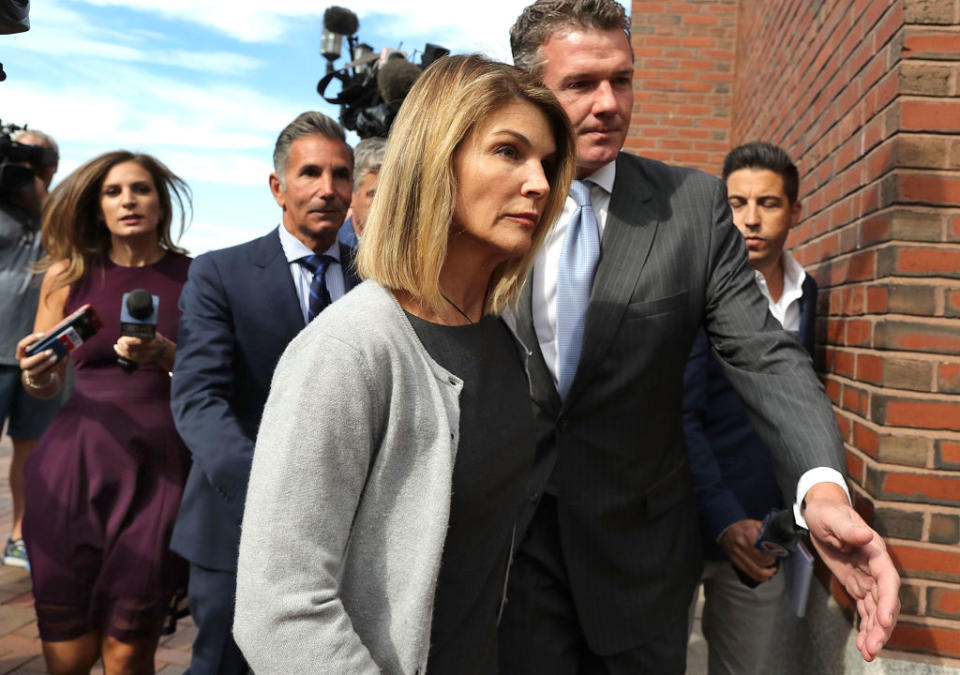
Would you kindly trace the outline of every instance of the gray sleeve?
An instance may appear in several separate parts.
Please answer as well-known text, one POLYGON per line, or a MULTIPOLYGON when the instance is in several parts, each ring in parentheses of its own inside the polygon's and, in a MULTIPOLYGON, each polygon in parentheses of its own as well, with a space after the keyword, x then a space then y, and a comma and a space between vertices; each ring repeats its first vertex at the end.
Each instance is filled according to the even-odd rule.
POLYGON ((747 262, 747 255, 743 240, 733 224, 722 183, 718 183, 717 193, 714 197, 710 267, 706 298, 705 326, 728 379, 743 399, 756 431, 771 450, 781 489, 788 503, 794 500, 798 480, 805 471, 817 467, 829 467, 844 473, 842 438, 830 402, 813 370, 811 358, 795 337, 782 329, 770 313, 747 262))
POLYGON ((339 594, 342 566, 354 516, 367 478, 369 463, 375 447, 374 430, 383 409, 377 400, 376 382, 353 347, 309 327, 287 348, 275 372, 254 452, 239 552, 234 636, 250 665, 257 673, 380 673, 380 669, 358 636, 339 594))

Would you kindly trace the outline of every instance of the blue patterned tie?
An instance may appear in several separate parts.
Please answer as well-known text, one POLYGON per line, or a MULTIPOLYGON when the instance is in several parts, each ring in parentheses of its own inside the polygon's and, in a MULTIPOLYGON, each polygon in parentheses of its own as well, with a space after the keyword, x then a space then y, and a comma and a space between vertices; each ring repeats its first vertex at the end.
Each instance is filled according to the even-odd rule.
POLYGON ((313 273, 309 291, 308 322, 312 320, 332 302, 329 292, 326 285, 325 274, 329 264, 338 262, 334 257, 326 254, 314 254, 296 261, 313 273))
POLYGON ((571 184, 570 195, 579 206, 569 222, 562 249, 558 269, 556 309, 559 395, 565 399, 575 375, 581 351, 586 314, 594 276, 600 252, 600 242, 598 225, 591 202, 590 189, 592 183, 575 180, 571 184))

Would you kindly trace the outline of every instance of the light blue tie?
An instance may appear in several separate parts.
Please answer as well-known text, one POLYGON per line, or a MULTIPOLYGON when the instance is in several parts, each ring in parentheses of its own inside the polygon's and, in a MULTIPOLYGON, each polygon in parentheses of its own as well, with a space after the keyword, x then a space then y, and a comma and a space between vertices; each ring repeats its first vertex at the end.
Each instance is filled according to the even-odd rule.
POLYGON ((581 351, 586 314, 594 276, 600 252, 600 241, 598 225, 591 201, 590 190, 592 183, 575 180, 571 183, 570 194, 578 206, 568 225, 559 262, 557 285, 557 338, 559 395, 565 399, 575 375, 581 351))

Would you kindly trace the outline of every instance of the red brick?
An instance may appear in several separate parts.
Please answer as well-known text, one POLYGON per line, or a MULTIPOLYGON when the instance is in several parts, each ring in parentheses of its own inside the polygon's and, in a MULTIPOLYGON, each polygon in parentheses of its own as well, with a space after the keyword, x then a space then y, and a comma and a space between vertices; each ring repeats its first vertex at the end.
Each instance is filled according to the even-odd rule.
POLYGON ((845 342, 848 346, 870 346, 871 340, 872 326, 871 322, 862 320, 852 320, 847 322, 845 342))
POLYGON ((937 387, 939 392, 954 393, 960 393, 960 364, 954 363, 939 364, 937 375, 937 387))
POLYGON ((926 322, 918 320, 889 320, 878 322, 874 334, 874 344, 877 348, 945 354, 952 356, 960 352, 960 324, 939 320, 935 322, 926 322))
POLYGON ((936 101, 904 101, 900 107, 900 119, 903 131, 960 131, 960 103, 948 100, 936 101))
POLYGON ((866 293, 866 309, 868 313, 886 313, 888 306, 888 289, 884 286, 877 286, 875 287, 868 287, 866 293))
POLYGON ((928 652, 947 657, 960 657, 960 628, 918 625, 900 621, 894 629, 891 636, 886 645, 886 649, 898 649, 928 652))
POLYGON ((883 380, 883 369, 884 359, 874 354, 859 354, 857 357, 857 379, 875 384, 882 384, 883 380))
POLYGON ((855 366, 856 358, 853 353, 836 350, 832 350, 833 371, 852 379, 855 374, 855 366))
POLYGON ((936 617, 955 620, 960 619, 960 590, 938 587, 928 588, 927 603, 927 614, 936 617))
POLYGON ((960 505, 960 477, 956 477, 915 473, 886 473, 882 483, 882 489, 884 495, 894 499, 898 497, 929 503, 945 504, 953 506, 960 505))
POLYGON ((960 203, 960 177, 924 174, 901 175, 898 182, 899 195, 901 199, 911 202, 950 206, 960 203))
POLYGON ((847 468, 848 474, 850 478, 861 484, 863 483, 863 475, 864 465, 863 460, 853 453, 846 450, 847 468))
POLYGON ((947 316, 960 316, 960 291, 949 290, 946 295, 946 312, 947 316))
POLYGON ((827 342, 831 344, 844 344, 844 339, 845 325, 843 320, 837 319, 831 319, 827 321, 827 342))
POLYGON ((901 572, 903 576, 925 578, 932 578, 950 581, 960 581, 960 553, 955 550, 933 549, 907 545, 889 544, 888 549, 897 567, 901 572))
POLYGON ((876 255, 875 251, 865 251, 854 255, 850 258, 847 281, 857 281, 872 280, 876 275, 876 255))
POLYGON ((916 58, 937 54, 949 54, 954 55, 960 53, 960 33, 952 32, 921 32, 909 31, 905 37, 904 42, 904 51, 916 58))
POLYGON ((861 243, 865 245, 877 242, 888 241, 891 237, 891 213, 883 213, 872 217, 864 221, 860 224, 861 234, 861 243))
POLYGON ((897 247, 890 250, 896 253, 895 263, 890 273, 911 276, 917 275, 928 276, 943 276, 960 278, 960 250, 950 250, 943 248, 927 248, 897 247))
POLYGON ((842 438, 846 440, 850 438, 850 432, 852 427, 852 423, 849 417, 846 416, 835 410, 835 416, 840 429, 842 438))
POLYGON ((945 440, 941 440, 938 444, 938 466, 942 468, 951 468, 960 469, 960 442, 953 442, 945 440))
POLYGON ((883 420, 875 419, 879 423, 895 426, 901 426, 913 428, 940 429, 960 431, 960 403, 954 403, 928 399, 908 399, 883 397, 878 405, 882 405, 884 410, 883 420))
POLYGON ((854 445, 859 449, 872 457, 876 458, 878 452, 877 448, 878 442, 878 438, 876 432, 859 423, 854 423, 854 445))

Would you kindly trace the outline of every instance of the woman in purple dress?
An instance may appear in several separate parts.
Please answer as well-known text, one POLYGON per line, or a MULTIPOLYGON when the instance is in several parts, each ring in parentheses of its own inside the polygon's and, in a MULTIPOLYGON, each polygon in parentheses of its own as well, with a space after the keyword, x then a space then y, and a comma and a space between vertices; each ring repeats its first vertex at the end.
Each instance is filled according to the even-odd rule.
POLYGON ((174 197, 180 209, 182 230, 187 185, 153 157, 116 150, 93 159, 68 176, 51 195, 44 209, 42 236, 47 256, 34 332, 19 342, 18 350, 25 388, 38 398, 51 398, 61 391, 69 361, 73 360, 76 390, 37 445, 27 463, 25 475, 27 501, 23 530, 30 561, 39 632, 50 673, 88 672, 100 656, 107 672, 153 673, 153 654, 176 591, 185 584, 185 563, 167 548, 189 462, 189 454, 175 430, 169 407, 169 374, 173 366, 179 315, 177 302, 190 261, 170 239, 174 197), (84 304, 92 304, 104 327, 63 359, 49 349, 26 358, 26 347, 84 304), (156 334, 152 339, 119 335, 124 293, 143 288, 156 298, 156 334), (133 372, 118 366, 118 356, 136 363, 133 372))

